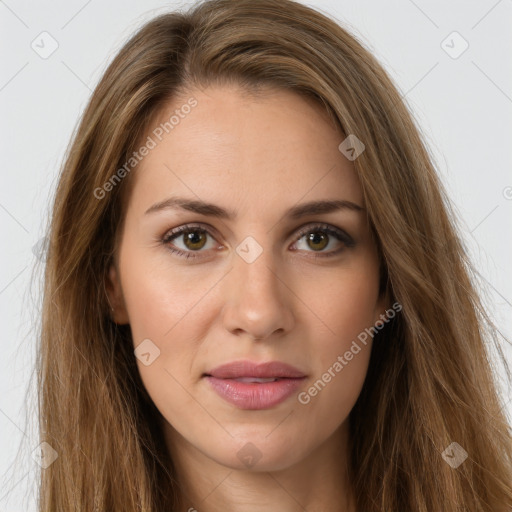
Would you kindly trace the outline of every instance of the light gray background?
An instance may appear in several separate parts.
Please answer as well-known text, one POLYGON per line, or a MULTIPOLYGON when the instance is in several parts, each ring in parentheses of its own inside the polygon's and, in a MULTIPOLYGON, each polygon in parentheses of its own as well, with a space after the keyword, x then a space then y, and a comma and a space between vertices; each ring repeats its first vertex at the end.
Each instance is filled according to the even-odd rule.
MULTIPOLYGON (((0 1, 1 66, 0 75, 1 143, 0 229, 1 233, 0 299, 2 334, 0 341, 0 511, 36 511, 34 481, 38 467, 29 454, 39 443, 33 423, 33 401, 27 401, 26 393, 34 359, 34 323, 38 314, 38 282, 33 271, 37 259, 32 248, 43 237, 50 198, 67 144, 89 97, 106 66, 129 36, 147 19, 191 2, 126 1, 107 2, 77 0, 48 2, 0 1), (58 49, 45 60, 30 47, 45 30, 58 42, 58 49), (20 440, 24 449, 18 453, 20 440)), ((399 86, 426 137, 450 195, 459 212, 468 246, 486 287, 486 305, 503 334, 512 339, 512 271, 510 265, 512 242, 512 95, 511 40, 512 0, 453 1, 399 0, 385 1, 313 1, 308 3, 340 21, 374 52, 399 86), (455 30, 470 44, 467 50, 455 60, 441 47, 444 40, 455 30)), ((512 396, 500 372, 507 413, 512 417, 512 396)), ((459 49, 461 44, 452 36, 443 44, 459 49)), ((508 359, 512 362, 511 346, 504 346, 508 359)))

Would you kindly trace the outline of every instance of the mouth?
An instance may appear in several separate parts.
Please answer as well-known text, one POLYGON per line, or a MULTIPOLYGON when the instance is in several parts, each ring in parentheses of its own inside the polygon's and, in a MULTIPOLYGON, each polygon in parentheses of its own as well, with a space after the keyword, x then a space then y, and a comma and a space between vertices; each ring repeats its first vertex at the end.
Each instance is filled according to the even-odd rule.
POLYGON ((258 364, 247 361, 235 361, 218 367, 204 374, 203 378, 210 384, 210 389, 227 402, 240 409, 253 410, 270 409, 285 401, 301 386, 306 377, 303 372, 285 363, 273 362, 258 364))
POLYGON ((262 363, 256 363, 251 361, 243 360, 241 361, 235 361, 221 365, 204 374, 204 376, 209 376, 226 379, 227 378, 238 379, 242 378, 259 379, 301 378, 306 376, 303 372, 297 368, 286 363, 277 361, 273 361, 262 363))
POLYGON ((239 377, 237 378, 236 378, 231 379, 238 382, 253 383, 258 383, 273 382, 279 379, 280 378, 265 378, 245 377, 239 377))

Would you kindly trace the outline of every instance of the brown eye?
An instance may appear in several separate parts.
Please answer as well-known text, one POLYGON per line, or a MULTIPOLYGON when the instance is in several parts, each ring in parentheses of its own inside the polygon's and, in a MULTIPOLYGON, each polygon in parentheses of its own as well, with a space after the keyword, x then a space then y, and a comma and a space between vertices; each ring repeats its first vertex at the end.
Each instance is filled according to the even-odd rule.
POLYGON ((327 234, 323 233, 324 232, 317 231, 306 236, 306 240, 309 247, 315 250, 323 250, 327 246, 329 242, 329 238, 327 234))
POLYGON ((208 252, 205 250, 215 248, 215 240, 209 232, 201 227, 185 225, 177 228, 169 232, 162 238, 162 242, 173 252, 180 256, 184 256, 185 258, 204 256, 200 253, 208 252), (210 245, 208 246, 208 237, 210 237, 210 245))
POLYGON ((183 239, 185 246, 190 250, 195 250, 202 249, 206 243, 206 237, 207 239, 206 233, 196 229, 192 229, 194 230, 185 231, 180 234, 184 237, 183 239))
POLYGON ((319 253, 312 256, 320 256, 324 257, 335 256, 339 254, 347 248, 351 248, 355 246, 355 242, 352 237, 342 230, 333 226, 326 224, 307 226, 300 231, 298 236, 294 245, 294 250, 303 250, 310 253, 319 253), (324 250, 329 246, 330 250, 324 250))

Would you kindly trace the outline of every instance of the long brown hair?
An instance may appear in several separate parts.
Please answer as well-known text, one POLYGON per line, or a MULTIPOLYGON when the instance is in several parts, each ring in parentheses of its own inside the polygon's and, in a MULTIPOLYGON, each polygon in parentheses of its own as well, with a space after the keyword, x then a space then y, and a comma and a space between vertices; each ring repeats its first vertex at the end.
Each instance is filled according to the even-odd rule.
POLYGON ((290 0, 212 0, 195 5, 190 11, 162 14, 147 23, 127 42, 109 66, 91 98, 66 155, 53 206, 45 277, 41 333, 37 366, 41 436, 60 456, 40 474, 40 512, 117 510, 154 512, 175 509, 178 498, 177 477, 160 429, 160 414, 146 393, 137 369, 129 327, 113 323, 105 290, 105 275, 114 255, 133 170, 104 188, 147 136, 153 119, 167 102, 193 88, 233 82, 253 92, 267 86, 294 91, 316 101, 345 135, 353 134, 365 144, 365 150, 354 162, 383 263, 382 280, 393 300, 404 309, 376 336, 365 385, 350 415, 350 474, 359 512, 419 511, 497 511, 512 507, 512 441, 486 343, 499 341, 476 292, 471 266, 456 229, 456 221, 422 137, 392 80, 362 43, 342 27, 319 12, 290 0), (455 469, 442 456, 454 441, 467 453, 467 459, 455 469))

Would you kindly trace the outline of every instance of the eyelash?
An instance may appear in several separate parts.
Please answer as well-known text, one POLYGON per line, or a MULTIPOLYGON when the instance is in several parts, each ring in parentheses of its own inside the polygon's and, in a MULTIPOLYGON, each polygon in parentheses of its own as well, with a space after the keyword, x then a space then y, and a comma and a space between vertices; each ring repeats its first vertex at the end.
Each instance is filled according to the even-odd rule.
MULTIPOLYGON (((161 241, 173 253, 180 257, 189 258, 201 258, 193 253, 201 252, 205 252, 200 250, 196 251, 185 251, 171 246, 170 242, 177 238, 185 232, 198 232, 206 234, 214 238, 210 231, 202 227, 194 225, 183 225, 165 234, 161 241)), ((355 245, 354 240, 346 233, 338 228, 325 224, 314 224, 301 229, 294 243, 298 242, 302 238, 309 233, 321 232, 328 235, 333 236, 349 248, 355 245)), ((305 251, 313 253, 313 258, 319 258, 332 257, 342 252, 344 248, 324 253, 313 251, 305 251)))

